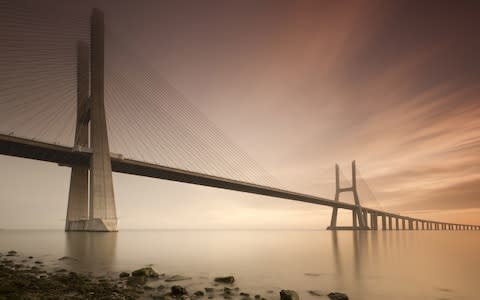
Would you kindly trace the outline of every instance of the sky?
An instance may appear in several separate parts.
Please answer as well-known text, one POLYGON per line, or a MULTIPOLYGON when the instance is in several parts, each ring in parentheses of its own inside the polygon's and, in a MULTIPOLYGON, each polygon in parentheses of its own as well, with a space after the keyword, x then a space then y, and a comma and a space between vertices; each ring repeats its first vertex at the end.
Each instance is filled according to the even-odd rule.
MULTIPOLYGON (((346 179, 350 176, 350 162, 356 160, 363 180, 369 185, 360 187, 360 200, 363 205, 412 216, 444 221, 480 224, 480 4, 476 1, 138 1, 87 1, 49 1, 0 2, 3 11, 0 23, 0 61, 4 68, 0 72, 0 131, 65 144, 72 142, 75 116, 75 43, 78 39, 88 40, 88 17, 92 6, 105 11, 106 35, 106 105, 111 151, 138 159, 245 180, 264 183, 329 198, 334 196, 334 165, 338 162, 346 179)), ((329 221, 331 209, 303 203, 121 174, 113 174, 120 228, 325 228, 329 221)), ((0 156, 0 228, 64 228, 70 170, 50 163, 0 156)), ((341 222, 348 225, 352 216, 342 211, 341 222)), ((341 201, 353 201, 342 195, 341 201)))

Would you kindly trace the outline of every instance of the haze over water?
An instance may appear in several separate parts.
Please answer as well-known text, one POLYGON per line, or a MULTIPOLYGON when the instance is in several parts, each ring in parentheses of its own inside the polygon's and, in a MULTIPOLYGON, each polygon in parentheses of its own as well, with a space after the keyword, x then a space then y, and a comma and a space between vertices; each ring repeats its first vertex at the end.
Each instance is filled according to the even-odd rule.
POLYGON ((347 293, 353 300, 399 299, 460 299, 471 300, 478 299, 478 279, 480 275, 480 233, 473 231, 450 231, 334 232, 319 230, 199 230, 123 230, 117 233, 66 233, 61 231, 21 230, 0 230, 0 253, 13 249, 25 255, 33 255, 53 266, 61 267, 65 263, 57 260, 63 256, 69 256, 79 260, 67 262, 69 269, 82 272, 92 272, 98 275, 110 274, 116 276, 115 272, 128 271, 151 263, 159 273, 189 275, 193 280, 179 282, 192 292, 210 286, 214 276, 234 275, 241 290, 253 294, 260 294, 268 299, 278 299, 279 289, 292 289, 298 291, 301 299, 328 299, 309 294, 308 290, 318 290, 323 292, 340 291, 347 293))

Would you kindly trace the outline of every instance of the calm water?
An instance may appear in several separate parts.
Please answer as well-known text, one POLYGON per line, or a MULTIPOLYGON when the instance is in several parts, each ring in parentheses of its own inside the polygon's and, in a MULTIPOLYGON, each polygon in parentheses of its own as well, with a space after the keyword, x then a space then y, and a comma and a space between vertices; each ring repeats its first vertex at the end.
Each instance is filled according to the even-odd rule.
POLYGON ((406 232, 364 232, 292 231, 187 231, 183 230, 137 231, 124 230, 118 233, 67 233, 60 231, 6 231, 0 231, 0 252, 4 253, 9 250, 14 249, 26 255, 38 256, 56 266, 60 266, 63 262, 57 261, 58 257, 67 256, 77 258, 78 262, 68 262, 70 268, 79 271, 107 274, 128 270, 151 264, 161 273, 187 275, 194 279, 180 282, 192 290, 209 286, 212 277, 222 275, 234 275, 242 291, 261 294, 268 299, 278 299, 278 291, 284 288, 296 290, 302 299, 327 299, 308 294, 307 290, 319 290, 324 292, 341 291, 347 293, 352 300, 400 299, 465 299, 480 300, 480 232, 424 232, 420 231, 406 232), (275 294, 267 294, 266 290, 274 290, 275 294))

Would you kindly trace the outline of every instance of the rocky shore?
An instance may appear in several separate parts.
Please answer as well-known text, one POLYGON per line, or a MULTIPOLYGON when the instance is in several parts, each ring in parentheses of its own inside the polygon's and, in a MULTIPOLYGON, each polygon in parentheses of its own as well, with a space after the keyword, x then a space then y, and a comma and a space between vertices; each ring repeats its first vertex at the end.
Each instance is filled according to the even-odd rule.
MULTIPOLYGON (((143 299, 166 300, 199 300, 204 299, 267 300, 264 296, 257 294, 253 295, 241 290, 235 283, 235 278, 231 276, 217 277, 212 279, 211 284, 202 290, 190 290, 178 283, 192 278, 185 276, 160 274, 151 267, 146 267, 130 272, 122 272, 113 276, 101 277, 69 271, 63 268, 48 270, 42 261, 31 256, 25 257, 12 250, 5 254, 0 254, 0 300, 7 299, 143 299)), ((280 291, 274 298, 275 291, 266 291, 269 299, 292 300, 300 300, 297 292, 285 289, 280 291)), ((318 291, 309 291, 310 294, 320 299, 343 300, 349 300, 346 294, 335 292, 325 294, 318 291)), ((68 260, 73 258, 63 257, 58 260, 68 260)))

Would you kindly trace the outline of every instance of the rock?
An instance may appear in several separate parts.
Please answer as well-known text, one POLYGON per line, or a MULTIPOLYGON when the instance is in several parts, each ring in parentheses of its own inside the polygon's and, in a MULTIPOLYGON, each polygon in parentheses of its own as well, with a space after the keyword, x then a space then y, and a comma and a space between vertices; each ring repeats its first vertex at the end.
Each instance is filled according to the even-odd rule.
POLYGON ((326 295, 322 292, 317 290, 310 290, 308 291, 311 295, 318 296, 324 296, 326 295))
POLYGON ((159 277, 159 274, 152 269, 154 268, 149 267, 146 267, 139 269, 132 272, 132 276, 137 277, 146 277, 155 278, 159 277))
POLYGON ((206 294, 202 291, 197 291, 193 294, 198 297, 202 297, 206 294))
POLYGON ((208 293, 214 293, 215 289, 214 291, 214 288, 208 287, 206 289, 205 287, 205 292, 208 293))
POLYGON ((171 287, 171 293, 174 297, 175 296, 187 295, 187 292, 185 288, 181 286, 177 285, 175 285, 171 287))
POLYGON ((189 280, 193 278, 179 275, 174 275, 172 276, 171 276, 165 279, 166 282, 180 281, 185 280, 189 280))
POLYGON ((35 257, 32 256, 28 256, 28 259, 33 259, 35 257))
POLYGON ((146 282, 146 277, 144 276, 130 276, 132 277, 128 277, 127 281, 127 285, 133 287, 145 284, 146 282))
POLYGON ((160 285, 157 287, 158 288, 156 289, 160 291, 165 289, 166 287, 164 285, 160 285))
POLYGON ((254 298, 258 300, 261 299, 261 296, 257 294, 257 295, 254 296, 254 298))
POLYGON ((130 276, 130 274, 126 272, 121 272, 119 275, 120 278, 126 278, 130 276))
POLYGON ((175 298, 167 294, 168 295, 151 295, 152 299, 157 300, 175 300, 175 298))
POLYGON ((291 290, 281 290, 280 293, 280 300, 299 300, 299 296, 298 295, 295 291, 291 290))
POLYGON ((245 297, 249 297, 250 295, 248 293, 240 292, 240 294, 238 295, 245 297))
POLYGON ((272 290, 267 290, 267 293, 272 294, 275 292, 272 290))
POLYGON ((68 256, 64 256, 60 258, 57 260, 64 261, 79 261, 76 259, 68 256))
POLYGON ((11 250, 12 251, 8 251, 6 256, 13 256, 17 255, 17 251, 11 250))
POLYGON ((33 263, 38 264, 42 264, 44 263, 40 261, 36 261, 33 263))
POLYGON ((328 297, 333 300, 349 300, 348 296, 346 294, 337 292, 333 292, 328 294, 328 297))
POLYGON ((215 282, 231 284, 235 282, 235 278, 232 276, 228 276, 224 277, 216 277, 214 280, 215 282))
POLYGON ((67 272, 67 270, 63 268, 61 269, 59 269, 54 272, 56 272, 60 273, 67 272))
POLYGON ((223 291, 224 293, 224 295, 233 295, 233 290, 227 287, 225 287, 223 291))
POLYGON ((147 285, 146 284, 143 288, 145 289, 143 290, 153 290, 154 288, 154 287, 147 285))

